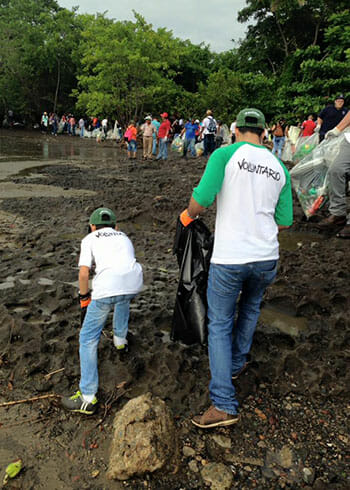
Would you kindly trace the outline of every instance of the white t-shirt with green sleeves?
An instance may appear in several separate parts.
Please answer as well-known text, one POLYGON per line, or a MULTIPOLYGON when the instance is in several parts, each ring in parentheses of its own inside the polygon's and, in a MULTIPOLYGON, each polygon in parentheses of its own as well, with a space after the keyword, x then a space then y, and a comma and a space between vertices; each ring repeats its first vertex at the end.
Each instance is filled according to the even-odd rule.
POLYGON ((265 147, 242 142, 218 149, 211 155, 205 171, 199 184, 193 191, 193 199, 203 207, 211 206, 217 196, 217 207, 214 246, 211 262, 218 264, 242 264, 252 262, 278 259, 279 255, 278 230, 278 225, 290 226, 293 221, 293 213, 291 183, 289 173, 281 161, 276 157, 265 147))

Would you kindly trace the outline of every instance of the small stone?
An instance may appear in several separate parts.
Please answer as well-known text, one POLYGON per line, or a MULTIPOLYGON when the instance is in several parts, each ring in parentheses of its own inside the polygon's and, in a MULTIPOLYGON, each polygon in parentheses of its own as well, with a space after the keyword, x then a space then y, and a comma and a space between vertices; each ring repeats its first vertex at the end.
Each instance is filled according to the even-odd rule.
POLYGON ((189 468, 192 472, 198 473, 199 471, 197 463, 195 460, 191 460, 188 464, 189 468))
POLYGON ((293 463, 293 455, 291 449, 286 445, 284 445, 280 451, 278 453, 278 464, 284 468, 291 468, 293 463))
POLYGON ((265 448, 267 447, 265 442, 261 440, 261 441, 258 442, 257 445, 259 448, 265 448))
POLYGON ((315 471, 311 468, 304 467, 302 471, 303 477, 304 482, 308 484, 312 485, 315 479, 315 471))
POLYGON ((223 436, 219 434, 216 434, 212 436, 212 438, 218 446, 219 446, 226 449, 230 449, 231 447, 231 439, 227 437, 223 436))
POLYGON ((194 449, 189 446, 184 446, 182 451, 184 456, 187 457, 193 457, 195 454, 196 453, 194 449))
POLYGON ((290 403, 288 403, 285 405, 285 409, 288 410, 292 410, 293 407, 292 406, 290 403))

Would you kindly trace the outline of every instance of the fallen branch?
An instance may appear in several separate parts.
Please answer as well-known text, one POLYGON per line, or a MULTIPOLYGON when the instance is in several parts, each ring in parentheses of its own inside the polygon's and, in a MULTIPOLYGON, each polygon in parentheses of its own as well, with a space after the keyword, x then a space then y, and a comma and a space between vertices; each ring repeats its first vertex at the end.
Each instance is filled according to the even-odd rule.
POLYGON ((43 395, 26 399, 19 400, 2 403, 1 402, 0 407, 12 406, 17 404, 21 404, 34 401, 51 398, 57 398, 61 396, 62 395, 52 394, 45 394, 47 395, 43 395))
POLYGON ((62 368, 58 369, 49 373, 44 376, 45 379, 48 380, 55 374, 56 374, 65 370, 65 368, 62 368))

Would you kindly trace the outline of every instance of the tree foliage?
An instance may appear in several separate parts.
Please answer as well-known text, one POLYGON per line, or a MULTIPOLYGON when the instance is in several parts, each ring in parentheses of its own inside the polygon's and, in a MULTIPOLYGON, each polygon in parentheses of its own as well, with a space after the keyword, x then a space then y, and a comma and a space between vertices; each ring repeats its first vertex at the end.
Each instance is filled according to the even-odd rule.
POLYGON ((311 112, 316 113, 339 92, 350 95, 350 13, 348 0, 246 0, 246 7, 241 10, 238 17, 240 21, 251 23, 246 35, 239 46, 222 53, 214 53, 203 43, 199 45, 174 37, 173 33, 165 28, 154 29, 140 14, 134 13, 134 21, 114 21, 103 14, 91 15, 79 15, 75 8, 71 11, 61 8, 55 0, 0 0, 0 114, 10 109, 27 117, 37 117, 44 110, 66 111, 76 109, 82 114, 115 117, 125 124, 129 119, 163 111, 201 117, 207 108, 211 108, 217 117, 229 122, 243 106, 255 106, 264 111, 269 119, 283 115, 292 121, 311 112))

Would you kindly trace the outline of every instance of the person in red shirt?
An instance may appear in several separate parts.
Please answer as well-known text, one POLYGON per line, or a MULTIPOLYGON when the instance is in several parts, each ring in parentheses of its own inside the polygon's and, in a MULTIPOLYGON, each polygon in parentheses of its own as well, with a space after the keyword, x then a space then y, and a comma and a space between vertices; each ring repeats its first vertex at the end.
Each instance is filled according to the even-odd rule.
POLYGON ((156 160, 161 160, 159 159, 167 160, 168 154, 168 150, 167 146, 168 136, 171 128, 171 124, 168 118, 168 113, 165 112, 161 114, 162 120, 162 122, 160 126, 158 131, 159 151, 156 160))
POLYGON ((312 115, 309 115, 307 120, 306 120, 302 123, 301 128, 303 130, 302 134, 302 138, 303 137, 311 136, 313 134, 316 127, 316 123, 314 122, 313 117, 312 115))

